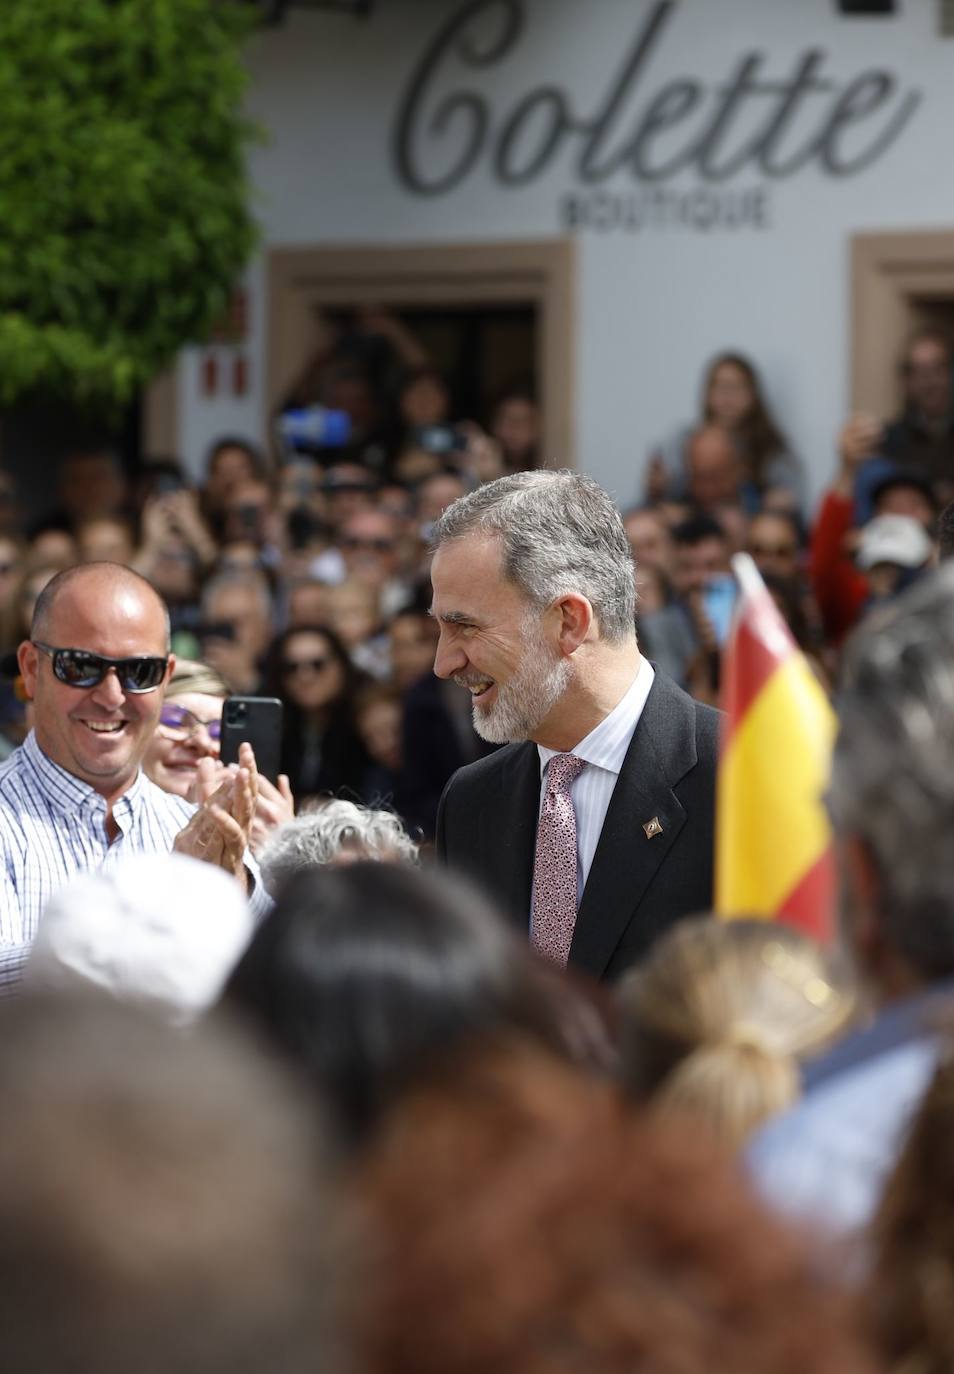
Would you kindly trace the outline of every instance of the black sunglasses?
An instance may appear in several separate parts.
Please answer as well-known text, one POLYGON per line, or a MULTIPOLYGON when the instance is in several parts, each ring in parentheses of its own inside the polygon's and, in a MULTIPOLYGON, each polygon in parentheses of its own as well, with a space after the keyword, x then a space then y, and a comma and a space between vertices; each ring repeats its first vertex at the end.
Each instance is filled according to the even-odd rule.
POLYGON ((329 658, 321 657, 315 659, 295 660, 285 660, 280 667, 284 675, 291 675, 309 669, 316 672, 321 672, 333 661, 329 658))
POLYGON ((66 685, 79 689, 93 688, 101 683, 110 669, 114 669, 125 693, 142 694, 155 690, 163 681, 168 665, 168 657, 144 656, 117 659, 74 648, 55 648, 38 641, 31 641, 35 647, 50 657, 54 676, 66 685))

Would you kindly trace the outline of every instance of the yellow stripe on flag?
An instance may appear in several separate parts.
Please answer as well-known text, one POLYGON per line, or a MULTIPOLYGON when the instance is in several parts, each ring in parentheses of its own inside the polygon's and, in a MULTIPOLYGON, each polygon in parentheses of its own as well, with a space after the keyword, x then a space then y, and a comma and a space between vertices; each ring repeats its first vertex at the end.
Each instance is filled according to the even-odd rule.
POLYGON ((734 729, 721 760, 717 787, 719 820, 716 850, 716 909, 722 916, 775 916, 787 896, 829 847, 831 831, 821 798, 827 785, 836 720, 823 691, 800 652, 792 652, 778 665, 734 729))

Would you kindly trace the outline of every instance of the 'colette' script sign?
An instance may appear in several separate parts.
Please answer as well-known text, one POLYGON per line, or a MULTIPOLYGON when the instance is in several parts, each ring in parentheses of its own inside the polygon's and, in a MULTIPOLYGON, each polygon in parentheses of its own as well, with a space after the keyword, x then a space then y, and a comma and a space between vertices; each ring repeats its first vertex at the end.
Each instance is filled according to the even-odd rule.
POLYGON ((458 187, 484 158, 497 181, 508 187, 525 186, 558 160, 585 187, 595 187, 622 173, 641 183, 661 183, 685 171, 711 185, 726 182, 742 173, 776 179, 790 177, 813 162, 830 176, 849 176, 870 165, 899 137, 920 101, 919 92, 902 88, 897 75, 882 68, 863 70, 843 81, 826 74, 826 52, 812 47, 798 54, 786 75, 767 74, 765 54, 755 49, 742 53, 726 79, 709 83, 688 75, 651 87, 648 71, 675 8, 675 0, 663 0, 648 7, 630 48, 592 111, 577 111, 570 92, 549 82, 518 95, 505 109, 494 109, 470 73, 490 68, 517 47, 526 26, 522 0, 468 0, 438 32, 414 70, 398 110, 393 137, 393 158, 401 182, 414 193, 435 196, 458 187))

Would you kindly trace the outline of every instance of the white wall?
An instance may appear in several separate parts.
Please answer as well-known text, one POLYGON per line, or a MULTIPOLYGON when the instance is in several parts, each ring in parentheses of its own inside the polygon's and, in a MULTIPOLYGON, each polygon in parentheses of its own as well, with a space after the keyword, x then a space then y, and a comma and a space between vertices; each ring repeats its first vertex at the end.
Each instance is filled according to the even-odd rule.
MULTIPOLYGON (((688 75, 712 88, 724 82, 744 51, 764 52, 764 73, 781 81, 809 47, 825 50, 822 74, 840 89, 865 68, 886 68, 897 77, 899 93, 845 136, 845 149, 867 144, 906 91, 920 91, 921 102, 891 148, 854 177, 833 178, 812 164, 788 179, 769 182, 750 167, 719 188, 721 194, 764 186, 770 228, 704 229, 681 227, 578 232, 577 441, 580 464, 628 501, 648 445, 694 413, 700 374, 709 355, 730 345, 757 360, 776 411, 819 488, 830 470, 833 436, 848 403, 849 238, 854 231, 954 226, 954 193, 948 148, 954 120, 953 41, 936 37, 934 0, 900 0, 901 15, 891 19, 842 19, 827 0, 676 0, 657 46, 626 105, 622 127, 630 126, 666 81, 688 75)), ((560 197, 580 189, 573 170, 579 142, 568 138, 545 173, 526 187, 504 187, 494 180, 484 157, 461 185, 445 195, 417 196, 398 183, 388 143, 408 78, 434 34, 461 6, 458 0, 379 0, 371 20, 293 10, 284 27, 260 33, 250 49, 252 113, 271 131, 268 145, 254 151, 252 167, 266 244, 413 243, 561 234, 560 197)), ((635 34, 655 6, 648 0, 519 0, 526 24, 507 56, 487 69, 467 68, 455 57, 441 67, 440 90, 476 89, 491 99, 494 129, 521 95, 545 82, 564 87, 579 119, 594 114, 635 34)), ((252 391, 243 401, 210 403, 198 397, 195 353, 182 358, 182 447, 192 465, 220 428, 261 430, 264 300, 261 258, 250 271, 252 391)), ((492 0, 468 30, 478 43, 499 32, 512 0, 492 0)), ((808 96, 792 134, 794 147, 835 97, 833 93, 808 96)), ((626 196, 640 193, 640 185, 622 170, 605 187, 626 196)), ((669 188, 688 191, 702 182, 683 172, 669 188)), ((435 167, 455 146, 450 136, 433 153, 435 167)), ((700 126, 702 113, 686 118, 685 130, 700 126)))

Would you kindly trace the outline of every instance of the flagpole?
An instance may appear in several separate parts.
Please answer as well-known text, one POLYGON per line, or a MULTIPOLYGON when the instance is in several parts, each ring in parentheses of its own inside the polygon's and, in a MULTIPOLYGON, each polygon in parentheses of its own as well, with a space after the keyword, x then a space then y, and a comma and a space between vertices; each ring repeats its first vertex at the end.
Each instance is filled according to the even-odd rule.
POLYGON ((764 582, 751 555, 745 552, 740 552, 732 556, 730 562, 732 570, 744 595, 754 597, 766 590, 764 582))

